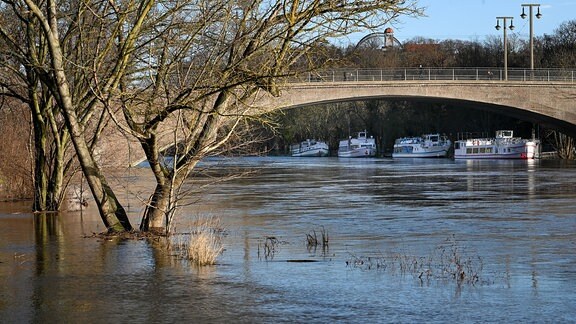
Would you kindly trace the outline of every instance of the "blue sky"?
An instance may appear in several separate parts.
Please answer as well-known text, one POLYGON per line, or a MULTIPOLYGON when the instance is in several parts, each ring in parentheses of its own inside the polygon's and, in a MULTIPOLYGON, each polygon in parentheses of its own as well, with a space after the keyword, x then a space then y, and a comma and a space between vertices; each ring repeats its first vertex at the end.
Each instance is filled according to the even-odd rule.
MULTIPOLYGON (((389 26, 394 29, 396 38, 401 42, 420 36, 437 40, 452 39, 485 41, 489 35, 502 36, 503 30, 498 31, 494 28, 497 16, 509 16, 514 17, 513 21, 516 28, 512 31, 508 30, 509 33, 515 33, 521 38, 529 38, 529 18, 521 19, 522 8, 521 4, 540 4, 541 19, 534 18, 534 35, 552 34, 557 27, 563 22, 576 19, 576 0, 550 0, 546 1, 506 0, 418 0, 419 6, 426 7, 425 11, 426 17, 415 18, 401 17, 399 21, 389 26)), ((367 31, 365 35, 360 35, 356 41, 356 35, 349 40, 353 43, 371 32, 367 31)), ((525 8, 526 13, 528 16, 528 8, 525 8)))

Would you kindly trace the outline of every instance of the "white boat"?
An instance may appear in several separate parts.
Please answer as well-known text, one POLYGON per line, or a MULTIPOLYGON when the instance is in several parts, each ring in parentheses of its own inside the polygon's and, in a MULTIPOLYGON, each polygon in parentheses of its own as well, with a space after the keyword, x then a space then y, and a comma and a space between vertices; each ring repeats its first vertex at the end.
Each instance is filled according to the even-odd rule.
POLYGON ((342 140, 339 142, 338 157, 374 157, 376 154, 376 145, 375 140, 372 136, 368 139, 366 129, 365 131, 359 132, 356 138, 350 136, 347 140, 342 140))
POLYGON ((420 137, 407 137, 396 139, 392 156, 394 158, 425 158, 446 157, 451 146, 451 141, 446 136, 438 134, 425 134, 420 137))
POLYGON ((307 139, 307 140, 291 146, 291 155, 294 157, 321 157, 329 155, 329 147, 326 142, 307 139))
POLYGON ((534 159, 538 154, 540 147, 540 141, 536 139, 524 139, 517 137, 513 137, 513 130, 497 130, 495 138, 481 138, 459 139, 455 142, 454 159, 534 159))

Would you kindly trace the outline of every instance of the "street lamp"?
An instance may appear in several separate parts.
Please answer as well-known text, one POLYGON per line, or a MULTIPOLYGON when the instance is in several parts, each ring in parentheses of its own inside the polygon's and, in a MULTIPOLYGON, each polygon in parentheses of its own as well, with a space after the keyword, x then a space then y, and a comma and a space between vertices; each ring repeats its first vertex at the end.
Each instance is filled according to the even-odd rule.
POLYGON ((513 17, 496 17, 497 21, 497 25, 494 27, 498 30, 500 30, 501 26, 500 25, 500 19, 504 20, 503 21, 503 25, 504 57, 504 80, 508 80, 508 76, 507 57, 507 28, 510 28, 510 30, 512 30, 516 27, 513 25, 513 17), (507 20, 510 19, 510 25, 507 27, 507 20))
POLYGON ((527 15, 525 13, 525 7, 529 7, 529 12, 530 34, 529 42, 530 50, 530 64, 531 78, 533 78, 534 63, 533 46, 533 11, 533 7, 537 7, 537 14, 535 15, 537 19, 540 19, 542 15, 540 12, 540 4, 522 4, 522 14, 519 16, 523 19, 525 19, 527 15))

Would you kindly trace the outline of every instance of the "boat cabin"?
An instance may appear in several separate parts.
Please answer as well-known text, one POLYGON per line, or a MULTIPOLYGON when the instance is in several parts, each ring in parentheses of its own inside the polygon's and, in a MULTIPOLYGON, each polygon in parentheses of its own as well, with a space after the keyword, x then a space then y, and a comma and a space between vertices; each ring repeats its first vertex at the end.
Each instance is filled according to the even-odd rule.
POLYGON ((513 131, 511 130, 497 130, 496 133, 496 138, 513 138, 513 131))

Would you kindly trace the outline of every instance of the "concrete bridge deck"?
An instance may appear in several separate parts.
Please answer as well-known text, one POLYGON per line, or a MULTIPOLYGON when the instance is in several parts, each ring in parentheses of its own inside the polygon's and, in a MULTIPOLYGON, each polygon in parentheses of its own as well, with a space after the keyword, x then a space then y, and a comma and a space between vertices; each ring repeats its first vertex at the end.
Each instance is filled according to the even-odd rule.
POLYGON ((493 110, 528 120, 557 127, 566 133, 576 135, 576 70, 546 69, 508 69, 508 81, 501 78, 504 74, 502 70, 491 68, 393 68, 391 69, 341 69, 308 74, 287 84, 279 97, 265 97, 258 103, 273 109, 277 109, 347 101, 378 99, 425 101, 451 104, 457 107, 493 110))

